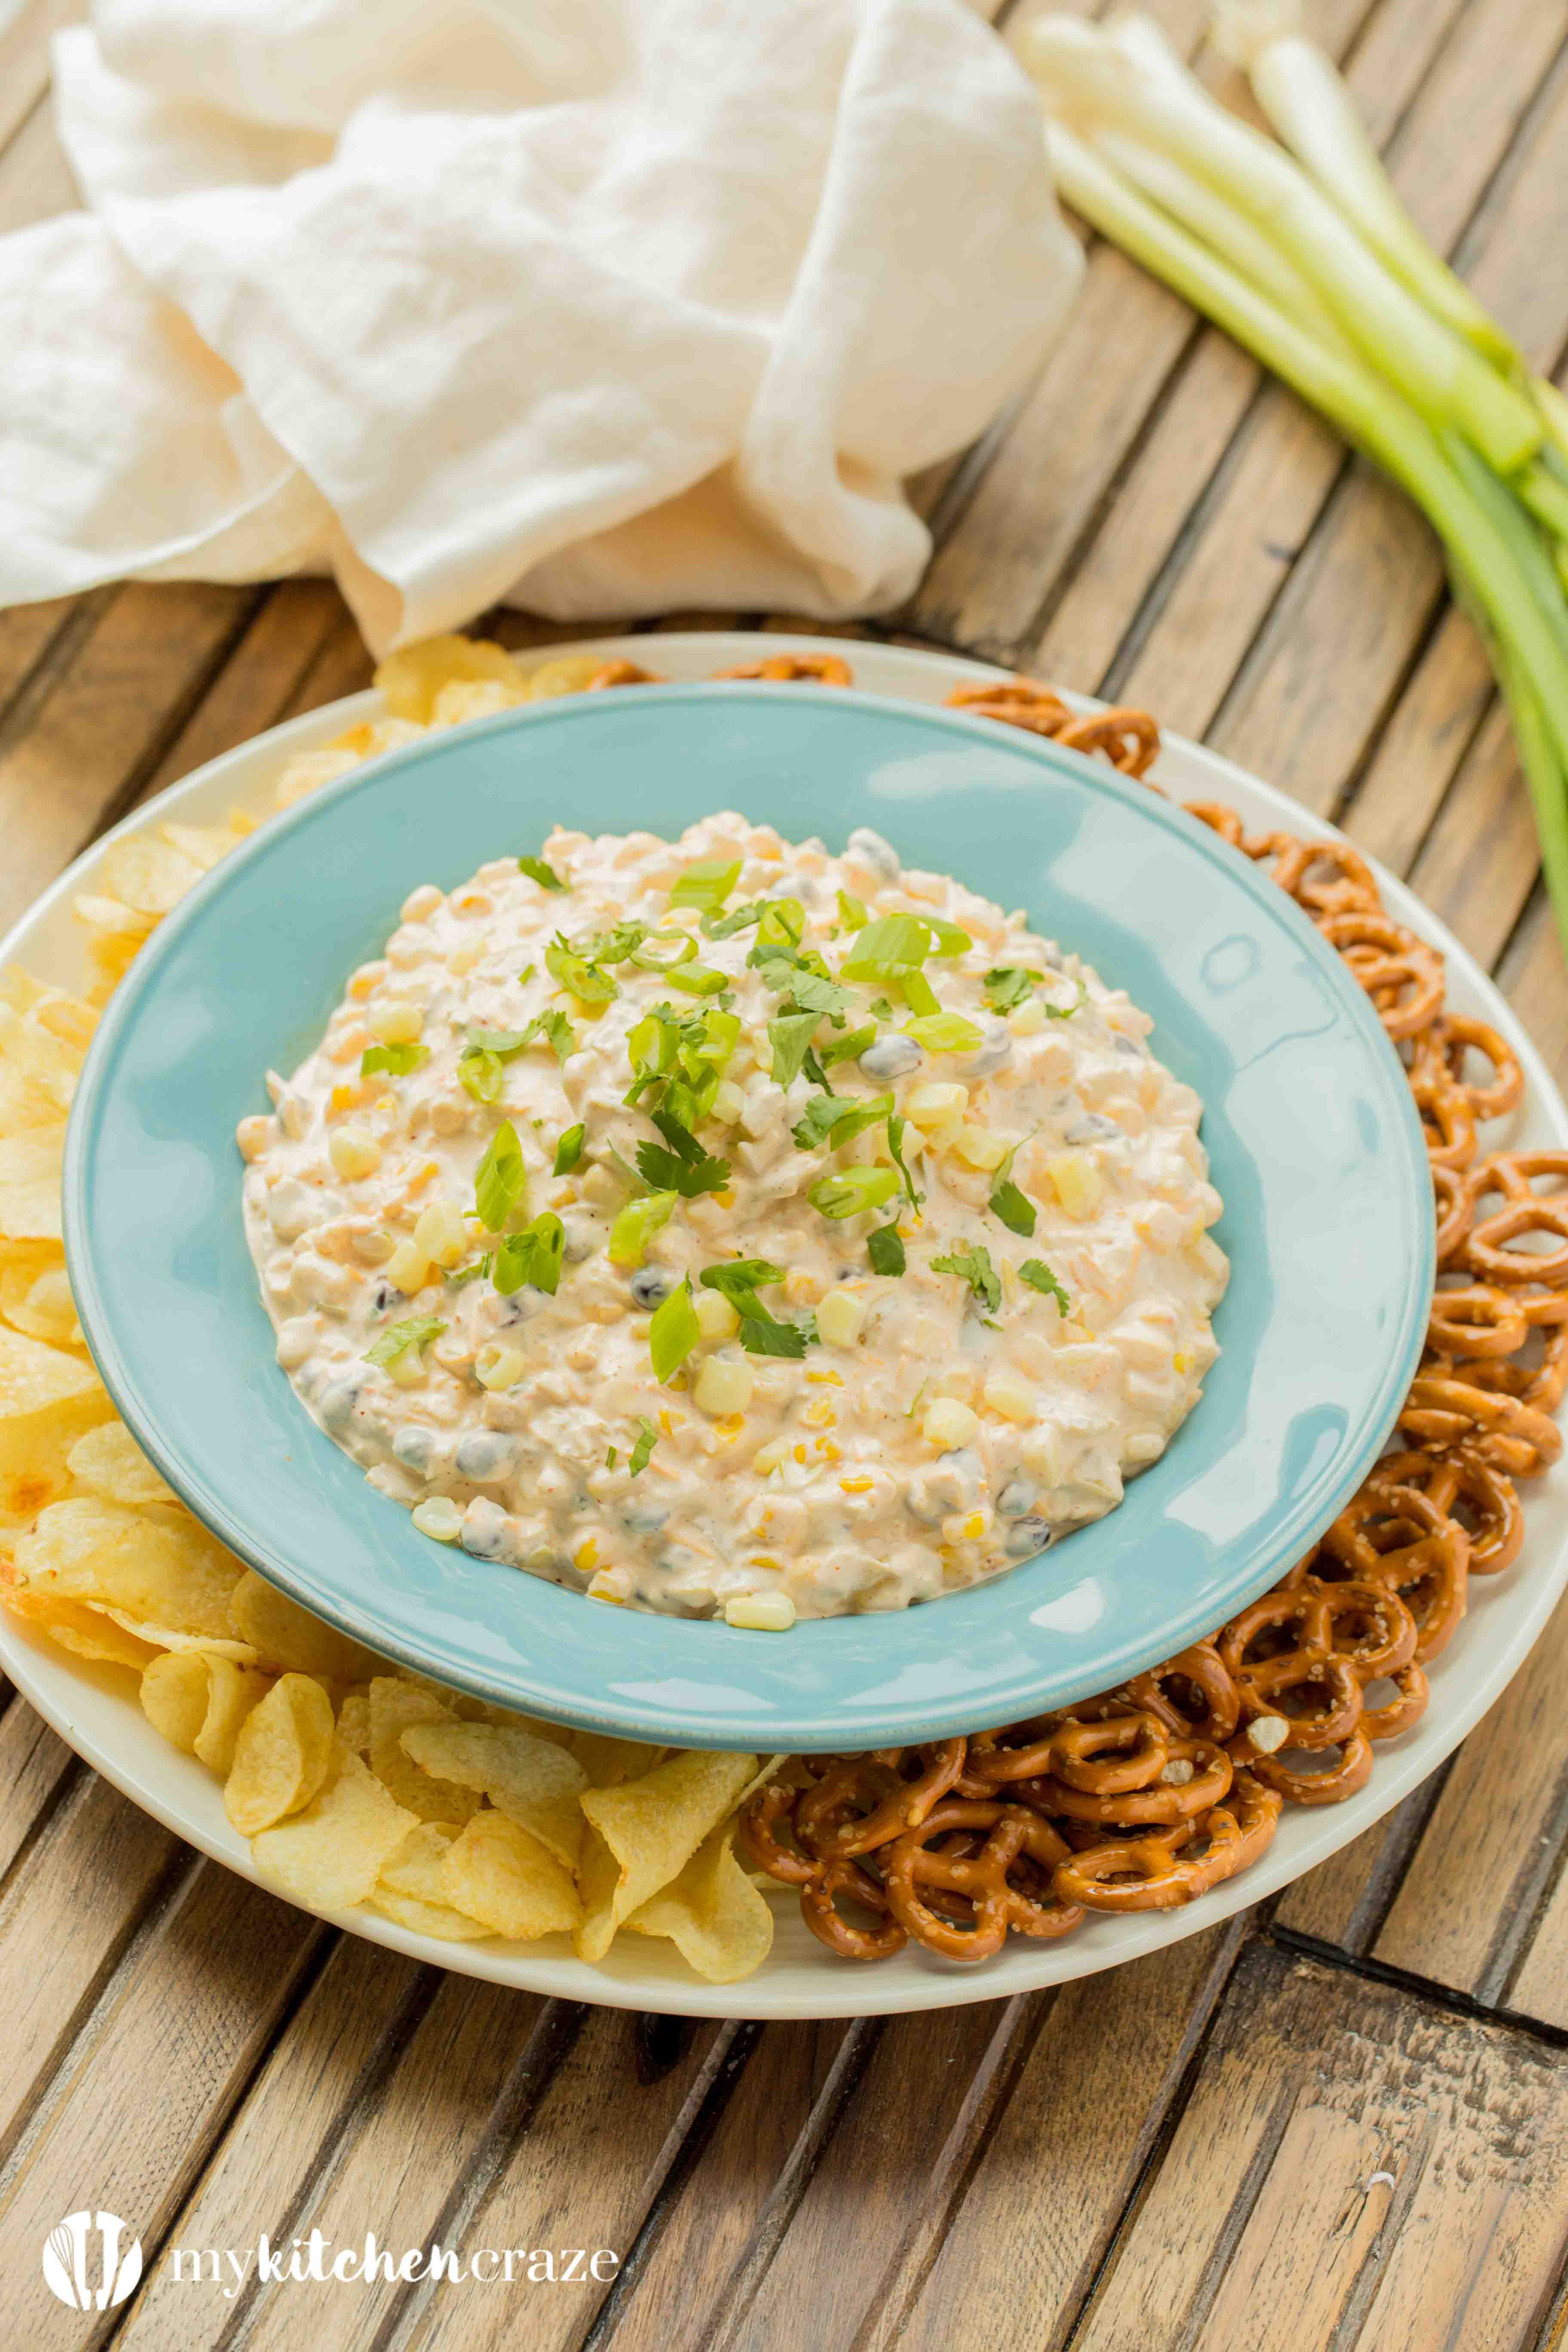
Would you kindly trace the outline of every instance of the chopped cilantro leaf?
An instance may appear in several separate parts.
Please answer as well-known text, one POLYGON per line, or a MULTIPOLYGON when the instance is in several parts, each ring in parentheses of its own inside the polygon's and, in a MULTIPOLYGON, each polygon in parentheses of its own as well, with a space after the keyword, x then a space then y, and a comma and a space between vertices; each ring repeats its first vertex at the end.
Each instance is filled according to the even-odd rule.
POLYGON ((1040 975, 1019 967, 995 967, 984 973, 984 987, 988 1002, 994 1012, 1001 1013, 1017 1005, 1028 997, 1040 975))
POLYGON ((638 1145, 636 1156, 637 1171, 647 1184, 657 1192, 669 1191, 688 1198, 722 1191, 730 1181, 730 1163, 700 1151, 694 1162, 647 1140, 638 1145))
POLYGON ((880 1276, 900 1276, 906 1271, 907 1260, 904 1244, 895 1223, 873 1230, 868 1237, 868 1256, 873 1271, 880 1276))
POLYGON ((1070 1300, 1063 1286, 1047 1265, 1039 1259, 1032 1258, 1024 1261, 1017 1268, 1020 1278, 1043 1294, 1054 1297, 1061 1316, 1066 1317, 1070 1309, 1070 1300))
POLYGON ((658 1439, 658 1430, 651 1421, 644 1418, 639 1421, 639 1435, 628 1459, 628 1474, 635 1478, 647 1467, 658 1439))
POLYGON ((795 1323, 744 1316, 738 1334, 742 1346, 748 1352, 768 1357, 797 1360, 805 1357, 808 1333, 795 1323))
POLYGON ((816 1012, 782 1013, 768 1023, 767 1033, 773 1050, 772 1076, 776 1084, 786 1089, 800 1073, 805 1054, 820 1017, 816 1012))
POLYGON ((551 866, 540 856, 521 856, 518 862, 521 870, 545 889, 558 892, 566 890, 567 886, 551 866))
POLYGON ((443 1320, 430 1317, 413 1317, 389 1326, 365 1352, 365 1360, 379 1367, 388 1367, 399 1361, 408 1352, 421 1353, 447 1327, 443 1320))
POLYGON ((1026 1238, 1032 1237, 1036 1229, 1037 1216, 1035 1206, 1012 1180, 1012 1169, 1018 1147, 1016 1143, 997 1168, 988 1204, 991 1210, 1009 1230, 1026 1238))
POLYGON ((858 933, 852 951, 841 969, 846 981, 885 981, 919 969, 930 953, 933 943, 931 929, 921 918, 907 915, 891 915, 872 921, 858 933))
POLYGON ((861 1103, 841 1097, 813 1095, 793 1133, 797 1149, 810 1150, 829 1141, 836 1149, 884 1120, 892 1112, 894 1097, 889 1093, 861 1103))
POLYGON ((988 1312, 994 1314, 1001 1304, 1001 1284, 984 1245, 974 1244, 966 1248, 933 1257, 931 1262, 933 1271, 952 1273, 965 1281, 975 1297, 983 1301, 988 1312))
POLYGON ((755 1295, 760 1287, 781 1283, 785 1277, 785 1270, 763 1259, 720 1261, 700 1270, 700 1284, 725 1297, 742 1317, 766 1321, 774 1319, 755 1295))
POLYGON ((421 1066, 429 1057, 428 1049, 419 1044, 375 1045, 363 1052, 360 1068, 362 1077, 384 1071, 395 1076, 405 1076, 421 1066))

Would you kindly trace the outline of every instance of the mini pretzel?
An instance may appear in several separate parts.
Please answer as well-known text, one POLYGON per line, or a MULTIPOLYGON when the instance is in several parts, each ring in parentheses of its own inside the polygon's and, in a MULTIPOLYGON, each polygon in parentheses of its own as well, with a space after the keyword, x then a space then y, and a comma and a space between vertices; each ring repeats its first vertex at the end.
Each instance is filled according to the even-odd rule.
MULTIPOLYGON (((1568 1328, 1559 1321, 1544 1328, 1544 1343, 1538 1362, 1474 1358, 1456 1360, 1451 1367, 1454 1376, 1482 1389, 1507 1394, 1539 1412, 1554 1415, 1568 1384, 1568 1328)), ((1528 1317, 1531 1302, 1525 1301, 1524 1311, 1528 1317)))
POLYGON ((1134 1789, 1093 1794, 1047 1776, 1030 1785, 1031 1797, 1045 1811, 1076 1822, 1122 1829, 1149 1825, 1166 1826, 1206 1811, 1226 1798, 1233 1776, 1230 1760, 1224 1748, 1211 1741, 1173 1740, 1167 1764, 1157 1777, 1134 1789), (1189 1778, 1177 1781, 1166 1778, 1172 1764, 1190 1767, 1189 1778))
POLYGON ((1444 1513, 1430 1494, 1418 1486, 1398 1486, 1381 1473, 1381 1465, 1324 1534, 1317 1567, 1321 1582, 1324 1554, 1345 1569, 1362 1590, 1380 1590, 1394 1600, 1410 1629, 1410 1639, 1399 1642, 1398 1652, 1374 1657, 1345 1652, 1363 1684, 1376 1675, 1392 1675, 1412 1659, 1424 1665, 1447 1646, 1467 1606, 1469 1540, 1462 1525, 1444 1513))
POLYGON ((1381 913, 1381 898, 1373 872, 1358 851, 1347 840, 1304 839, 1284 833, 1274 833, 1247 844, 1247 854, 1258 860, 1273 857, 1272 879, 1314 918, 1352 911, 1381 913))
POLYGON ((1240 1713, 1240 1698, 1234 1681, 1211 1641, 1194 1644, 1163 1666, 1154 1668, 1122 1686, 1119 1694, 1133 1706, 1152 1714, 1180 1737, 1223 1744, 1233 1734, 1240 1713), (1181 1704, 1176 1693, 1184 1685, 1198 1697, 1197 1712, 1181 1704))
POLYGON ((1414 1451, 1385 1458, 1377 1465, 1376 1476, 1391 1487, 1420 1489, 1444 1518, 1455 1519, 1461 1506, 1473 1522, 1467 1529, 1469 1549, 1468 1573, 1495 1574, 1513 1565, 1523 1541, 1523 1517, 1516 1490, 1508 1476, 1471 1449, 1462 1446, 1440 1454, 1414 1451))
POLYGON ((891 1914, 907 1934, 949 1958, 977 1960, 993 1956, 1011 1928, 1037 1938, 1061 1937, 1081 1923, 1083 1909, 1057 1896, 1052 1874, 1069 1853, 1062 1837, 1031 1810, 1015 1804, 948 1799, 935 1808, 921 1824, 896 1839, 886 1857, 884 1888, 891 1914), (963 1898, 959 1925, 952 1913, 939 1913, 921 1895, 927 1887, 963 1898))
POLYGON ((1435 1198, 1436 1260, 1439 1269, 1445 1268, 1457 1258, 1470 1229, 1472 1213, 1468 1192, 1459 1171, 1435 1161, 1431 1169, 1435 1198))
POLYGON ((1531 1329, 1523 1306, 1510 1292, 1486 1283, 1436 1290, 1428 1321, 1428 1345, 1440 1353, 1456 1357, 1499 1358, 1511 1355, 1525 1343, 1531 1329))
POLYGON ((588 682, 586 691, 604 690, 626 686, 664 682, 658 676, 626 659, 616 659, 606 663, 594 674, 588 682))
POLYGON ((1411 1067, 1412 1080, 1432 1076, 1443 1079, 1461 1095, 1473 1119, 1488 1120, 1503 1115, 1516 1108, 1523 1090, 1523 1071, 1515 1053, 1495 1029, 1476 1018, 1447 1011, 1415 1039, 1415 1055, 1411 1067), (1492 1064, 1493 1077, 1486 1084, 1472 1083, 1465 1076, 1467 1054, 1478 1051, 1492 1064))
POLYGON ((795 1810, 794 1823, 797 1842, 821 1860, 842 1860, 866 1853, 904 1831, 921 1823, 958 1777, 964 1764, 965 1741, 959 1738, 920 1749, 883 1751, 871 1757, 846 1759, 828 1769, 814 1789, 804 1793, 795 1810))
POLYGON ((1475 1123, 1464 1091, 1452 1084, 1446 1076, 1441 1080, 1412 1075, 1409 1085, 1421 1118, 1431 1164, 1459 1170, 1467 1169, 1474 1159, 1478 1144, 1475 1123))
POLYGON ((1074 719, 1055 732, 1055 740, 1064 748, 1106 757, 1118 771, 1131 779, 1147 781, 1147 772, 1159 754, 1161 738, 1157 725, 1147 713, 1129 708, 1118 708, 1074 719))
POLYGON ((1237 1772, 1228 1806, 1216 1808, 1194 1827, 1208 1843, 1203 1853, 1190 1851, 1194 1839, 1168 1834, 1128 1839, 1087 1850, 1058 1864, 1054 1877, 1058 1895, 1066 1901, 1112 1913, 1177 1907, 1252 1864, 1271 1843, 1281 1809, 1281 1797, 1247 1771, 1237 1772))
POLYGON ((1285 1762, 1283 1754, 1247 1757, 1248 1769, 1278 1797, 1306 1808, 1339 1802, 1358 1791, 1369 1779, 1374 1759, 1368 1731, 1359 1723, 1340 1744, 1340 1761, 1325 1770, 1306 1770, 1285 1762))
POLYGON ((1418 1374, 1396 1423, 1420 1443, 1439 1449, 1468 1442, 1486 1459, 1514 1477, 1536 1475, 1556 1458, 1562 1450, 1562 1434, 1556 1423, 1542 1412, 1512 1398, 1433 1370, 1418 1374))
POLYGON ((842 1861, 822 1866, 801 1895, 803 1916, 818 1938, 841 1957, 859 1960, 877 1960, 891 1957, 905 1946, 907 1931, 889 1915, 886 1895, 874 1879, 853 1862, 842 1861), (837 1906, 844 1895, 884 1916, 880 1927, 858 1927, 845 1919, 837 1906))
POLYGON ((1352 909, 1321 917, 1319 927, 1375 1004, 1390 1037, 1398 1043, 1427 1027, 1442 1006, 1445 982, 1441 959, 1425 941, 1382 913, 1352 909))
POLYGON ((1487 1281, 1504 1284, 1525 1282, 1555 1287, 1568 1282, 1568 1151, 1558 1150, 1493 1153, 1476 1166, 1467 1179, 1466 1192, 1472 1220, 1464 1252, 1466 1265, 1487 1281), (1536 1236, 1554 1238, 1557 1245, 1542 1251, 1507 1246, 1536 1236), (1534 1191, 1531 1180, 1539 1176, 1559 1179, 1559 1190, 1544 1195, 1534 1191), (1482 1201, 1500 1195, 1507 1205, 1485 1217, 1476 1215, 1482 1201))
POLYGON ((786 682, 805 681, 846 687, 853 684, 853 673, 848 664, 838 656, 826 654, 794 654, 782 652, 713 673, 714 679, 758 679, 786 682))
POLYGON ((965 709, 974 714, 1052 738, 1073 719, 1070 709, 1054 691, 1037 682, 1016 676, 1011 679, 984 680, 955 686, 945 698, 947 707, 965 709))
POLYGON ((1246 854, 1243 823, 1237 812, 1219 803, 1202 801, 1184 803, 1186 813, 1206 824, 1231 846, 1246 854))

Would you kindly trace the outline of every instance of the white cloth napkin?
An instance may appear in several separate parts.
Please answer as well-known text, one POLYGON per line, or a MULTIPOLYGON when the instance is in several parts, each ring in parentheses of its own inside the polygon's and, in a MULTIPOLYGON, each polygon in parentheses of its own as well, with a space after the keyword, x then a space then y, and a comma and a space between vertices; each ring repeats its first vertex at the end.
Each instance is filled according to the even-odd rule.
POLYGON ((92 25, 57 40, 58 121, 88 208, 0 241, 0 604, 71 593, 120 575, 237 580, 333 569, 377 652, 458 625, 502 598, 560 619, 646 614, 687 604, 789 608, 825 618, 889 606, 911 589, 930 550, 901 479, 971 439, 1036 367, 1078 281, 1079 249, 1055 212, 1036 96, 996 37, 956 0, 97 0, 92 25))

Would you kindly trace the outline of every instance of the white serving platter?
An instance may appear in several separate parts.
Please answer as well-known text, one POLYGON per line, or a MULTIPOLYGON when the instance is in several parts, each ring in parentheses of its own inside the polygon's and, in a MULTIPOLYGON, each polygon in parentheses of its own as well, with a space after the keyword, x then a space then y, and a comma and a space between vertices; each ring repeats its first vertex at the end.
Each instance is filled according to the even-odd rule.
MULTIPOLYGON (((1205 1929, 1276 1892, 1349 1843, 1427 1777, 1502 1693, 1539 1635, 1568 1577, 1568 1458, 1526 1490, 1527 1537, 1520 1562, 1502 1577, 1473 1580, 1467 1622, 1431 1672, 1432 1701, 1421 1722, 1400 1740, 1381 1746, 1367 1787, 1338 1807, 1287 1810, 1272 1847, 1256 1866, 1181 1910, 1099 1916, 1059 1944, 1015 1939, 990 1963, 947 1963, 913 1948, 870 1967, 839 1961, 811 1936, 787 1890, 773 1895, 778 1933, 767 1965, 738 1986, 710 1986, 694 1978, 668 1943, 623 1933, 599 1967, 579 1962, 558 1936, 531 1945, 437 1943, 368 1913, 333 1915, 334 1924, 426 1962, 535 1993, 675 2014, 790 2019, 891 2013, 1011 1996, 1110 1969, 1205 1929)), ((218 1782, 199 1764, 167 1745, 142 1717, 131 1675, 75 1661, 0 1610, 0 1669, 66 1742, 130 1799, 197 1849, 254 1881, 249 1845, 227 1822, 218 1782)), ((140 809, 76 861, 0 943, 0 960, 72 989, 84 981, 80 938, 69 900, 90 883, 108 843, 167 819, 214 823, 237 803, 266 815, 283 761, 381 711, 380 695, 369 691, 307 714, 211 762, 140 809)), ((1449 1003, 1496 1026, 1518 1052, 1526 1076, 1526 1099, 1484 1142, 1568 1148, 1568 1114, 1531 1041, 1479 967, 1395 877, 1376 869, 1389 911, 1439 946, 1447 960, 1449 1003)), ((1167 738, 1156 775, 1177 799, 1218 799, 1237 807, 1250 829, 1331 835, 1332 829, 1223 758, 1183 740, 1167 738)), ((823 638, 713 632, 593 640, 592 650, 652 664, 665 676, 688 680, 764 654, 823 649, 823 638)), ((939 704, 957 681, 998 674, 981 664, 919 650, 847 641, 838 646, 867 691, 939 704)), ((589 647, 553 646, 539 662, 589 647)))

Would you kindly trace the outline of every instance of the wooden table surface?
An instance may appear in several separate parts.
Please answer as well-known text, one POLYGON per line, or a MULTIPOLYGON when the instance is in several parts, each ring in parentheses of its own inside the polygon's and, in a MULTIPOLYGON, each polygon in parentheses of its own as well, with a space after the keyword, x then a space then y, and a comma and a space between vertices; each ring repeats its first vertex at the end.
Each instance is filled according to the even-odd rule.
MULTIPOLYGON (((1032 1999, 880 2021, 694 2027, 502 1993, 335 1934, 196 1856, 99 1780, 14 1696, 0 1717, 0 2335, 20 2352, 111 2341, 123 2347, 574 2347, 1133 2352, 1507 2352, 1561 2341, 1568 2249, 1567 1608, 1511 1689, 1449 1764, 1377 1829, 1268 1906, 1132 1967, 1032 1999), (621 2259, 614 2284, 174 2286, 161 2256, 172 2246, 287 2245, 316 2228, 338 2244, 610 2248, 621 2259), (147 2282, 117 2313, 79 2317, 44 2293, 38 2255, 50 2225, 82 2205, 122 2214, 143 2240, 147 2282)), ((975 654, 1145 706, 1334 818, 1412 882, 1497 977, 1563 1076, 1565 977, 1541 891, 1523 791, 1476 637, 1449 603, 1436 549, 1417 517, 1286 394, 1112 250, 1094 248, 1079 305, 1044 375, 980 447, 920 488, 939 546, 920 594, 880 633, 975 654)), ((369 664, 333 591, 299 582, 269 588, 133 585, 0 614, 0 912, 8 922, 100 828, 215 752, 367 680, 369 664)), ((1546 371, 1568 343, 1568 0, 1312 0, 1416 216, 1546 371)), ((47 37, 74 9, 40 0, 0 18, 0 231, 73 201, 47 108, 47 37)), ((1191 48, 1202 26, 1200 0, 1163 0, 1154 12, 1191 48)), ((552 635, 510 616, 513 645, 552 635)))

